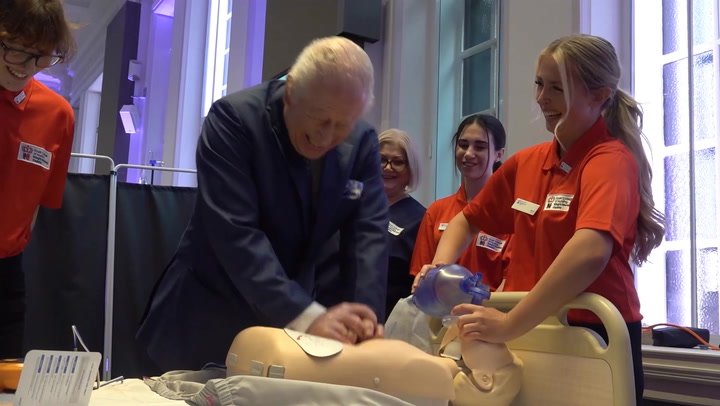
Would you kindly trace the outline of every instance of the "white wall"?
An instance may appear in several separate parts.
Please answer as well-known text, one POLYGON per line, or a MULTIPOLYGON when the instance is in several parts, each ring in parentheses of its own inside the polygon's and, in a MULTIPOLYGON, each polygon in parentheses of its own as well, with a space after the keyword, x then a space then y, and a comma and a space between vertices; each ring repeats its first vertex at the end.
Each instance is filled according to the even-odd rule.
MULTIPOLYGON (((380 131, 393 127, 401 128, 413 136, 421 152, 424 176, 420 186, 414 194, 425 205, 435 200, 435 178, 436 159, 453 159, 444 152, 437 156, 437 128, 452 128, 458 124, 442 116, 438 123, 438 56, 448 54, 439 52, 439 21, 442 2, 457 2, 461 0, 384 0, 384 31, 382 40, 365 47, 374 64, 376 77, 375 106, 366 117, 380 131)), ((577 32, 589 32, 605 36, 617 45, 622 62, 629 67, 631 51, 628 40, 630 28, 630 14, 618 11, 627 0, 546 0, 540 1, 502 0, 500 116, 508 131, 508 154, 551 138, 539 120, 533 97, 534 64, 538 53, 555 38, 577 32)), ((170 84, 163 140, 166 166, 194 167, 194 141, 199 133, 201 117, 195 111, 195 94, 202 91, 197 84, 203 70, 196 58, 204 53, 204 33, 205 10, 194 11, 193 6, 178 1, 175 20, 171 68, 167 75, 170 84)), ((258 38, 265 26, 251 23, 264 17, 264 0, 236 0, 233 13, 233 44, 228 91, 235 91, 255 83, 262 66, 255 54, 262 49, 262 41, 258 38)), ((74 91, 82 90, 84 77, 76 81, 74 91)), ((82 69, 83 73, 98 70, 95 65, 82 69)), ((159 143, 151 142, 156 149, 159 143)), ((623 87, 629 88, 629 81, 623 87)))
MULTIPOLYGON (((204 2, 176 2, 171 59, 169 78, 169 92, 165 123, 164 152, 163 156, 166 167, 195 169, 195 151, 202 124, 202 107, 207 35, 208 7, 204 2)), ((233 7, 229 71, 228 72, 228 94, 259 83, 261 79, 264 24, 265 14, 265 0, 234 0, 233 7)), ((163 178, 163 183, 190 186, 196 185, 196 176, 191 174, 174 174, 172 182, 167 174, 163 178)))
MULTIPOLYGON (((446 117, 438 117, 438 56, 447 57, 447 44, 438 44, 439 11, 443 3, 460 0, 387 0, 385 8, 385 34, 382 41, 368 47, 368 53, 376 64, 376 77, 382 77, 382 89, 377 104, 381 111, 372 113, 368 118, 376 123, 377 117, 381 117, 378 130, 395 127, 405 130, 414 138, 421 150, 425 176, 414 196, 426 205, 440 197, 435 195, 435 174, 436 160, 453 160, 444 149, 437 155, 437 128, 452 128, 459 124, 446 117), (383 56, 376 50, 378 46, 383 46, 383 56)), ((504 0, 501 15, 501 118, 508 131, 508 153, 514 153, 520 149, 551 139, 541 123, 536 119, 538 115, 534 109, 533 88, 535 60, 539 52, 555 38, 581 31, 580 10, 591 4, 590 0, 546 0, 533 2, 522 0, 504 0)), ((440 104, 453 101, 441 100, 440 104)))
MULTIPOLYGON (((64 90, 63 94, 69 96, 69 101, 76 113, 76 129, 72 152, 94 154, 96 150, 97 134, 101 96, 101 88, 107 27, 126 0, 104 0, 90 2, 88 8, 76 7, 65 5, 68 18, 74 23, 78 25, 78 29, 73 33, 77 46, 76 54, 67 67, 67 75, 73 79, 63 83, 64 90)), ((95 167, 95 160, 85 159, 71 159, 71 171, 93 172, 95 167)))
POLYGON ((73 22, 79 25, 78 31, 74 32, 77 44, 77 52, 75 57, 70 63, 70 69, 73 79, 71 87, 70 103, 76 107, 80 99, 88 89, 102 73, 103 69, 105 42, 107 27, 126 0, 104 0, 90 2, 90 8, 83 13, 81 19, 73 22))
POLYGON ((501 61, 501 84, 500 117, 506 128, 508 140, 506 150, 508 156, 524 148, 552 139, 552 135, 547 132, 535 106, 533 81, 535 76, 535 65, 538 54, 552 41, 559 37, 579 32, 580 19, 579 0, 545 0, 541 1, 505 0, 502 8, 501 61))
MULTIPOLYGON (((204 1, 176 2, 172 33, 172 52, 170 56, 170 69, 168 73, 169 88, 167 100, 163 159, 166 167, 195 169, 195 150, 201 126, 202 82, 204 74, 208 8, 204 1)), ((165 173, 163 177, 163 183, 185 186, 195 186, 196 178, 193 174, 179 173, 172 174, 165 173)))
POLYGON ((506 128, 508 136, 507 152, 511 154, 521 149, 552 139, 552 135, 546 131, 535 106, 533 85, 535 64, 538 53, 556 38, 576 33, 587 33, 604 37, 614 44, 625 73, 619 86, 625 89, 631 90, 632 47, 631 42, 631 2, 627 0, 544 0, 540 1, 506 0, 503 3, 502 23, 501 106, 501 118, 506 128))
POLYGON ((382 128, 383 102, 383 75, 384 55, 385 43, 382 37, 378 42, 371 44, 365 44, 365 50, 372 62, 375 76, 374 89, 374 103, 371 109, 365 114, 364 119, 374 126, 379 132, 386 128, 382 128))
POLYGON ((384 7, 384 31, 382 40, 366 47, 375 67, 376 87, 375 101, 376 107, 367 118, 381 131, 390 128, 399 128, 410 133, 418 147, 424 171, 422 181, 414 195, 421 202, 427 205, 435 200, 434 185, 434 150, 437 122, 437 77, 438 21, 439 0, 386 0, 384 7))
MULTIPOLYGON (((75 121, 75 135, 72 152, 94 155, 96 153, 97 135, 98 130, 101 99, 102 82, 103 78, 102 73, 89 88, 85 92, 78 102, 79 107, 76 114, 75 121)), ((95 160, 86 158, 80 159, 72 159, 70 164, 71 172, 90 173, 95 173, 95 160)))
MULTIPOLYGON (((441 8, 447 9, 445 2, 456 2, 460 0, 385 0, 385 37, 379 42, 368 46, 367 51, 374 63, 378 83, 376 91, 376 107, 367 117, 380 131, 392 127, 397 127, 409 132, 421 149, 424 178, 414 196, 426 205, 440 197, 435 195, 435 167, 453 158, 437 142, 438 129, 454 128, 457 124, 452 118, 438 115, 438 104, 453 103, 453 100, 438 100, 438 57, 448 58, 448 44, 438 44, 439 38, 438 28, 441 8)), ((631 45, 630 38, 631 13, 628 0, 545 0, 541 1, 503 0, 501 14, 500 117, 506 127, 508 135, 508 154, 551 139, 551 135, 545 130, 534 101, 533 86, 536 57, 540 51, 558 37, 583 32, 604 36, 615 45, 625 69, 622 87, 630 88, 631 45)))
POLYGON ((628 0, 581 0, 580 4, 581 32, 588 33, 604 37, 614 45, 622 68, 622 77, 620 83, 621 89, 633 91, 633 76, 632 72, 633 62, 633 35, 632 30, 633 20, 632 1, 628 0))
POLYGON ((229 94, 258 84, 262 81, 262 62, 264 47, 264 39, 266 4, 266 0, 233 0, 231 40, 229 56, 227 93, 229 94))
POLYGON ((146 78, 141 85, 143 90, 139 91, 136 86, 136 95, 144 95, 145 99, 143 111, 144 115, 141 119, 144 131, 143 135, 144 143, 141 150, 136 151, 138 158, 135 163, 147 165, 151 159, 158 160, 163 160, 164 140, 166 136, 165 128, 166 108, 168 104, 169 84, 169 77, 168 72, 171 68, 172 52, 172 34, 174 22, 173 17, 150 12, 148 49, 143 60, 146 78))

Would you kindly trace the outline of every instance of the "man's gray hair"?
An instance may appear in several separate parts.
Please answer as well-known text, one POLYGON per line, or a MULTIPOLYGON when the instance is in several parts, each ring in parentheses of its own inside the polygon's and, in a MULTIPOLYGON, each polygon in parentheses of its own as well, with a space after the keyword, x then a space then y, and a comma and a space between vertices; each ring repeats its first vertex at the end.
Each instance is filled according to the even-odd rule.
POLYGON ((288 74, 292 79, 294 92, 298 96, 309 89, 305 88, 317 78, 338 78, 348 80, 356 85, 361 92, 365 102, 365 113, 371 108, 374 101, 374 78, 373 67, 369 57, 362 48, 345 37, 334 36, 314 40, 300 53, 288 74))

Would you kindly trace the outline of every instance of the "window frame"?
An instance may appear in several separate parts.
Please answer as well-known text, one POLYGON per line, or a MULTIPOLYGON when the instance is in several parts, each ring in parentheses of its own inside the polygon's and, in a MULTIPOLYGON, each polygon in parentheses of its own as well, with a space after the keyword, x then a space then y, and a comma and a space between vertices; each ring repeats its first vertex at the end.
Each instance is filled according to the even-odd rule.
POLYGON ((438 93, 438 114, 436 138, 435 200, 454 194, 460 185, 461 179, 455 167, 454 151, 450 142, 458 124, 468 115, 463 115, 464 84, 464 61, 488 49, 492 49, 490 92, 491 108, 473 113, 491 114, 500 117, 501 91, 502 24, 503 0, 494 0, 494 32, 490 39, 465 49, 464 44, 466 1, 448 0, 439 0, 440 11, 439 24, 438 93), (456 22, 462 20, 462 25, 456 22))
POLYGON ((228 68, 224 65, 227 58, 229 64, 233 0, 216 0, 210 2, 210 7, 208 15, 208 25, 205 67, 203 89, 203 98, 202 117, 205 117, 214 102, 227 94, 228 84, 228 68))
MULTIPOLYGON (((696 159, 698 152, 715 148, 715 201, 720 203, 720 115, 717 110, 720 105, 720 27, 717 19, 720 8, 720 0, 713 0, 714 38, 709 42, 691 45, 693 27, 687 25, 688 9, 683 13, 687 21, 678 28, 687 30, 687 35, 679 34, 682 42, 677 50, 664 55, 662 41, 649 46, 647 41, 637 41, 645 36, 656 36, 658 28, 662 31, 662 4, 646 0, 633 0, 633 41, 644 43, 643 48, 633 48, 633 78, 636 85, 636 96, 645 109, 646 117, 645 123, 650 125, 652 130, 646 131, 650 144, 647 154, 653 161, 653 189, 656 205, 661 211, 666 212, 666 185, 668 174, 665 170, 665 163, 668 158, 688 154, 688 193, 687 200, 690 222, 689 237, 680 237, 674 240, 665 240, 651 255, 650 264, 636 269, 636 282, 647 324, 670 322, 696 327, 700 324, 700 314, 698 293, 700 250, 706 248, 715 248, 720 259, 720 225, 716 225, 715 238, 701 238, 696 227, 699 218, 696 205, 697 173, 696 159), (699 114, 694 105, 694 99, 696 90, 694 80, 695 67, 693 61, 695 57, 709 51, 713 53, 715 120, 715 137, 703 140, 695 140, 695 117, 699 114), (682 126, 680 130, 680 140, 674 145, 666 146, 664 141, 666 120, 663 69, 666 64, 684 61, 688 64, 682 68, 679 80, 688 80, 680 86, 687 94, 681 96, 681 109, 686 109, 685 116, 679 115, 677 123, 682 126), (689 262, 689 275, 681 275, 686 286, 678 288, 680 293, 671 294, 667 280, 669 276, 668 253, 674 251, 686 251, 688 258, 682 260, 689 262), (687 304, 689 315, 680 316, 682 320, 670 320, 669 306, 684 308, 687 304), (669 303, 673 296, 686 296, 686 291, 690 302, 669 303), (663 279, 659 281, 658 272, 662 272, 663 279), (662 118, 657 124, 653 118, 662 118), (659 5, 656 10, 650 9, 659 5)), ((720 325, 720 314, 718 314, 714 325, 720 325)), ((720 211, 715 213, 716 219, 720 217, 720 211)), ((718 335, 718 330, 710 332, 718 335)))

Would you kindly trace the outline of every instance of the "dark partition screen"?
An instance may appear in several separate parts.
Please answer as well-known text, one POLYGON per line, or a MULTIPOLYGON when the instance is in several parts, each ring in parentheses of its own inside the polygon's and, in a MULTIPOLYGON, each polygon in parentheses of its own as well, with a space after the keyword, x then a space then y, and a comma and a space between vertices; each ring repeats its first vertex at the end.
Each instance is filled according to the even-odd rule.
POLYGON ((103 352, 104 292, 106 261, 108 206, 110 175, 68 174, 62 208, 58 210, 40 209, 30 242, 23 255, 23 264, 26 276, 27 302, 25 341, 25 349, 46 349, 73 350, 73 343, 71 325, 77 325, 81 335, 91 351, 103 352))
MULTIPOLYGON (((71 326, 76 324, 89 350, 103 353, 104 340, 105 285, 110 175, 68 174, 62 209, 56 210, 40 209, 31 241, 23 256, 26 278, 28 306, 26 318, 25 349, 74 349, 71 326)), ((135 334, 154 283, 172 257, 191 215, 196 193, 195 188, 185 188, 118 183, 117 194, 115 241, 112 376, 138 377, 160 373, 147 358, 144 351, 136 345, 135 334)))
POLYGON ((112 376, 139 377, 166 372, 157 370, 140 347, 136 344, 135 337, 138 326, 154 284, 172 257, 189 220, 194 204, 196 188, 188 188, 118 183, 117 205, 113 334, 112 376))

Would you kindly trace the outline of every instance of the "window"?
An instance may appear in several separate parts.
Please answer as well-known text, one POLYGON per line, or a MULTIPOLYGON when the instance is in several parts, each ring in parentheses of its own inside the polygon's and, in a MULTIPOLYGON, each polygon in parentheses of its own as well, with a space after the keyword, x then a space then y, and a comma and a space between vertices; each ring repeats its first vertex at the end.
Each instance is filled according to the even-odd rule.
POLYGON ((708 328, 714 334, 720 334, 720 313, 718 292, 720 287, 720 258, 718 254, 720 243, 719 205, 720 201, 719 125, 720 73, 720 33, 718 27, 718 0, 634 0, 634 72, 635 96, 645 109, 645 131, 650 143, 648 151, 653 161, 653 190, 657 207, 667 215, 667 229, 664 244, 652 253, 651 262, 638 269, 637 280, 643 313, 647 324, 664 322, 708 328))
POLYGON ((213 102, 227 94, 229 53, 230 49, 231 27, 233 0, 215 0, 209 2, 210 8, 209 12, 206 61, 203 106, 203 117, 207 114, 213 102))
POLYGON ((463 48, 459 55, 462 65, 462 117, 481 112, 496 114, 497 98, 497 88, 498 34, 497 29, 498 23, 497 0, 466 0, 465 5, 463 23, 463 48))
POLYGON ((469 115, 479 113, 498 115, 499 49, 500 0, 440 0, 440 35, 438 97, 438 120, 436 162, 436 199, 455 193, 461 182, 455 168, 453 147, 450 142, 460 120, 469 115))

